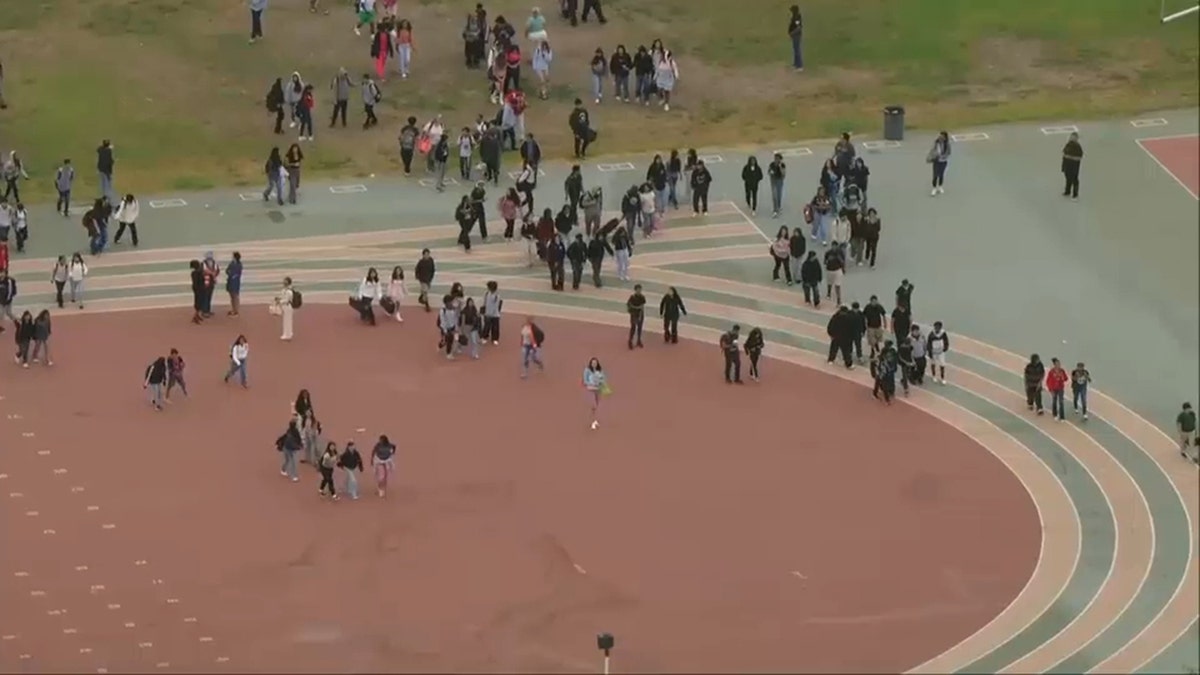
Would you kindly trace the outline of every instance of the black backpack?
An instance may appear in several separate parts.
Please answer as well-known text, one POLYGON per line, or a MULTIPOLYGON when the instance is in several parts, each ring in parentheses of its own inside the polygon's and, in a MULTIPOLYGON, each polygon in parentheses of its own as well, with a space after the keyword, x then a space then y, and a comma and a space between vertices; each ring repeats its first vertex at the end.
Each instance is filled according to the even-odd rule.
POLYGON ((292 295, 291 305, 294 309, 302 307, 303 301, 303 297, 301 292, 297 290, 293 290, 292 295))
POLYGON ((545 334, 539 326, 535 324, 531 324, 531 328, 534 341, 537 347, 541 347, 544 343, 545 334))

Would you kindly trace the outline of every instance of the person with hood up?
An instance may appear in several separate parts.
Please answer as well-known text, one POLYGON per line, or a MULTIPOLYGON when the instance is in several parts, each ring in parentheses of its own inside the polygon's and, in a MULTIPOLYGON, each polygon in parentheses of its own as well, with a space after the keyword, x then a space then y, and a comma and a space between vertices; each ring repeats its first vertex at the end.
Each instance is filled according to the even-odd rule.
POLYGON ((812 305, 815 309, 819 309, 821 300, 820 288, 823 276, 822 264, 817 255, 817 251, 808 251, 807 257, 800 267, 800 278, 806 304, 812 305))
POLYGON ((283 86, 283 102, 289 116, 289 128, 294 128, 298 125, 299 117, 298 108, 306 86, 299 73, 295 71, 291 75, 289 81, 283 86))
POLYGON ((853 337, 856 329, 854 325, 854 318, 851 314, 849 308, 844 305, 840 305, 836 312, 832 315, 827 324, 827 334, 830 339, 828 358, 828 363, 833 364, 840 353, 843 363, 847 369, 853 369, 854 365, 852 356, 853 342, 853 337))
POLYGON ((601 274, 603 262, 606 255, 614 255, 614 250, 608 242, 606 237, 598 234, 591 239, 587 245, 587 258, 591 265, 593 285, 597 288, 602 288, 602 283, 601 274))
POLYGON ((276 78, 269 90, 265 98, 265 105, 268 112, 275 114, 275 121, 273 131, 276 134, 283 134, 282 125, 285 115, 286 99, 282 78, 276 78))

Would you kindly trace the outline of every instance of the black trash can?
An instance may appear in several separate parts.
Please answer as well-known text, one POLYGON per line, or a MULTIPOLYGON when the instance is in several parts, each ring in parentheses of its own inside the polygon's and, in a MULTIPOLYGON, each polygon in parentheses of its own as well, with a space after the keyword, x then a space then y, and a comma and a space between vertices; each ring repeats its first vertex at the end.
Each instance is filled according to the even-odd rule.
POLYGON ((905 123, 905 110, 903 106, 892 105, 888 106, 883 109, 884 119, 884 125, 883 138, 888 141, 902 141, 904 137, 905 123))

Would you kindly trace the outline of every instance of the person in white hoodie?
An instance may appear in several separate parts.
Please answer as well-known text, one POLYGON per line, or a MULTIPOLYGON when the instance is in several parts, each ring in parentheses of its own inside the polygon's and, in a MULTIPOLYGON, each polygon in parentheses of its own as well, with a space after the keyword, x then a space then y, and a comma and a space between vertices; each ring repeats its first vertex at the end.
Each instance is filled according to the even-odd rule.
POLYGON ((356 295, 352 304, 359 313, 362 320, 371 325, 376 325, 376 321, 372 303, 379 300, 383 297, 382 289, 376 268, 371 267, 357 289, 356 295))
POLYGON ((386 291, 385 296, 390 306, 390 312, 397 322, 403 322, 400 308, 407 294, 403 269, 399 265, 393 268, 386 291))
POLYGON ((844 212, 834 220, 832 230, 830 234, 831 243, 841 248, 843 252, 843 259, 847 259, 849 242, 851 237, 851 225, 847 214, 844 212))
POLYGON ((117 207, 116 218, 118 222, 118 228, 112 243, 118 245, 127 228, 130 232, 133 247, 137 247, 139 243, 137 224, 139 213, 139 205, 133 194, 127 194, 117 207))
POLYGON ((84 283, 89 271, 87 266, 80 253, 76 252, 73 255, 69 265, 67 278, 69 287, 70 300, 72 304, 77 304, 79 309, 84 309, 83 295, 84 289, 84 283))
POLYGON ((244 388, 248 388, 247 375, 247 365, 249 348, 247 338, 243 335, 239 335, 233 344, 230 351, 230 366, 224 377, 224 382, 228 383, 231 377, 236 374, 240 385, 244 388))
POLYGON ((295 128, 298 122, 297 107, 301 100, 305 85, 299 73, 294 71, 291 75, 290 79, 285 85, 283 91, 285 104, 290 117, 289 128, 295 128))

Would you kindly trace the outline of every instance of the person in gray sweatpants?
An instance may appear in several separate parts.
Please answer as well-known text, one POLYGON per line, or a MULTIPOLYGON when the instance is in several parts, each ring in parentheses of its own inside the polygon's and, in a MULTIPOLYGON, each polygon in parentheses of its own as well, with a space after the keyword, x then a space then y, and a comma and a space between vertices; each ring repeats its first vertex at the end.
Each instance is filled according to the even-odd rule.
POLYGON ((329 128, 334 128, 340 116, 341 125, 344 129, 347 124, 346 118, 349 98, 353 88, 353 83, 351 78, 343 66, 330 84, 335 100, 329 128))

